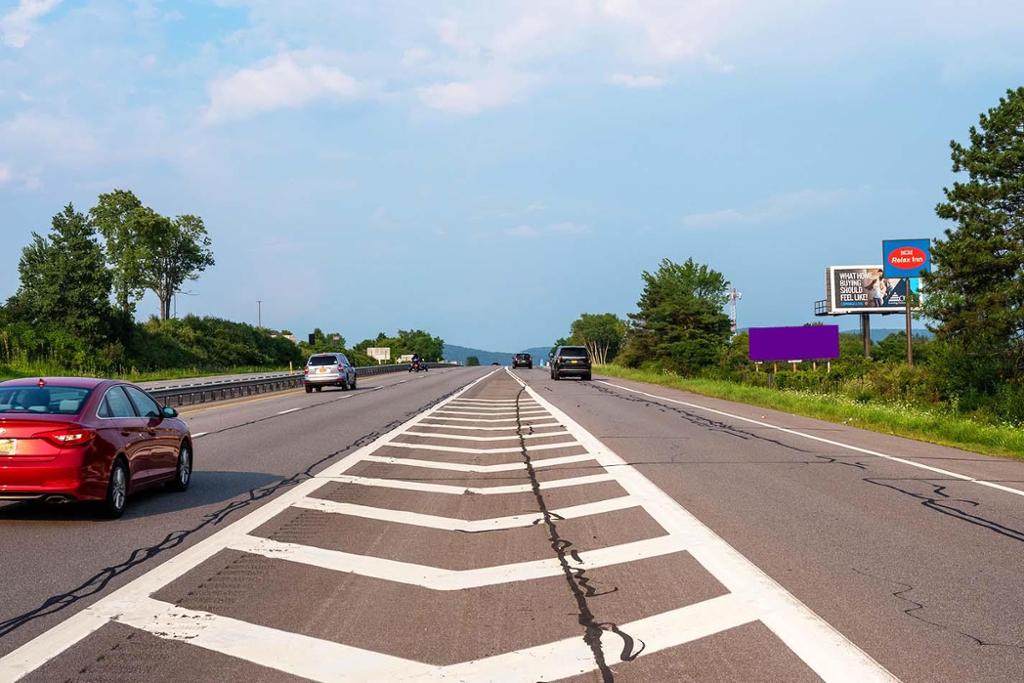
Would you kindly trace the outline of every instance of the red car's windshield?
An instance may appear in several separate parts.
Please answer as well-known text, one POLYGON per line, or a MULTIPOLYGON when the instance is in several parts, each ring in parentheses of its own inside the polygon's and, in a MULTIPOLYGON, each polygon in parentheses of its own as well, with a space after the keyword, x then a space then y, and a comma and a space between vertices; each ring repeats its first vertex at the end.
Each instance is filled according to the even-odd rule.
POLYGON ((69 415, 75 415, 79 413, 92 389, 77 387, 55 386, 13 386, 11 387, 0 387, 0 413, 23 413, 69 415))

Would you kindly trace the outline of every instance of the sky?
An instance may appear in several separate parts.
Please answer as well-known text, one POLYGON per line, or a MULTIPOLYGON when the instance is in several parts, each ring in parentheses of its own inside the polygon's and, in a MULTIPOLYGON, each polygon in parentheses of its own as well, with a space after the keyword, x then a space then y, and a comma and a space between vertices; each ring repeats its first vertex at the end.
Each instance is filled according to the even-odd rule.
MULTIPOLYGON (((1017 0, 722 0, 400 1, 280 0, 0 0, 0 299, 15 293, 20 250, 68 201, 86 211, 101 192, 130 188, 146 204, 167 215, 198 214, 207 222, 217 263, 179 296, 176 310, 256 323, 259 300, 264 325, 304 335, 315 327, 343 332, 350 344, 383 331, 423 328, 454 344, 507 352, 552 343, 581 312, 631 313, 642 288, 641 274, 663 259, 695 259, 723 272, 741 293, 739 327, 800 324, 813 319, 813 301, 824 298, 825 266, 880 263, 882 238, 938 237, 946 227, 933 211, 953 179, 948 150, 1007 89, 1024 85, 1024 4, 1017 0)), ((138 306, 142 317, 158 312, 151 295, 138 306)), ((874 321, 876 327, 899 327, 896 317, 874 321)))

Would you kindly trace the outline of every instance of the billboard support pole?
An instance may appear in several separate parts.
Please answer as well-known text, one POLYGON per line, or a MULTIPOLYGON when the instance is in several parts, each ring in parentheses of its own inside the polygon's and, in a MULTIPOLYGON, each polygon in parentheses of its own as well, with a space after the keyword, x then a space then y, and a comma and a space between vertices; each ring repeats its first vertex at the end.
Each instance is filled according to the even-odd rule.
POLYGON ((861 325, 862 339, 865 358, 870 358, 871 350, 870 321, 870 314, 866 313, 861 313, 861 325))
POLYGON ((905 289, 905 314, 906 330, 907 352, 907 360, 908 366, 913 366, 912 328, 911 290, 911 281, 909 277, 904 279, 905 289))

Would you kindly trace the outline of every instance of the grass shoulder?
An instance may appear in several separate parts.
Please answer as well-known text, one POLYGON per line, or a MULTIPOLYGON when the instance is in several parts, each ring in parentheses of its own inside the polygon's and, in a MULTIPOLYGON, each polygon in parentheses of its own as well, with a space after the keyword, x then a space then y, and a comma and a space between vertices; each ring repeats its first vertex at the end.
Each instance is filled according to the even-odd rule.
POLYGON ((625 368, 615 365, 601 365, 594 369, 608 376, 655 384, 711 397, 759 406, 936 444, 964 449, 980 453, 1024 460, 1024 431, 1017 426, 988 424, 946 411, 899 403, 861 402, 840 394, 822 394, 804 391, 770 389, 742 384, 726 380, 681 377, 672 373, 625 368))

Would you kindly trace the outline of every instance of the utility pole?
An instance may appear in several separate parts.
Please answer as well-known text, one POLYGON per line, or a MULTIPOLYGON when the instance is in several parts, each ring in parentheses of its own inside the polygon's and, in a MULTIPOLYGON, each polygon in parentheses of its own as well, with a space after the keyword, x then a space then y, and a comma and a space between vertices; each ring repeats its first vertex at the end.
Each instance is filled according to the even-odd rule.
POLYGON ((262 300, 258 300, 258 328, 262 328, 262 300))
POLYGON ((911 291, 911 280, 909 277, 904 279, 905 293, 905 315, 906 331, 907 353, 907 360, 908 366, 913 366, 912 328, 911 291))
POLYGON ((737 303, 742 297, 742 293, 738 292, 734 286, 730 291, 730 314, 731 332, 734 336, 737 331, 737 303))

